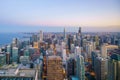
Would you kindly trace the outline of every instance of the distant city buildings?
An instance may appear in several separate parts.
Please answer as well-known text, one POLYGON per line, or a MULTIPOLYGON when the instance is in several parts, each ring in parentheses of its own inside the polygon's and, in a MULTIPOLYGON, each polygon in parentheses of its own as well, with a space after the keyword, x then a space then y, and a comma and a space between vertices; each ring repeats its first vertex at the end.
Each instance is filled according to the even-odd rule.
POLYGON ((63 29, 63 32, 44 32, 41 30, 37 33, 27 33, 30 35, 28 40, 21 40, 17 38, 13 38, 12 42, 10 44, 0 47, 0 80, 9 80, 7 79, 14 80, 120 80, 120 72, 119 74, 120 66, 120 59, 119 61, 120 55, 120 49, 119 51, 120 45, 120 35, 119 35, 115 33, 83 33, 81 27, 79 27, 77 32, 71 32, 67 31, 66 33, 66 28, 63 29))

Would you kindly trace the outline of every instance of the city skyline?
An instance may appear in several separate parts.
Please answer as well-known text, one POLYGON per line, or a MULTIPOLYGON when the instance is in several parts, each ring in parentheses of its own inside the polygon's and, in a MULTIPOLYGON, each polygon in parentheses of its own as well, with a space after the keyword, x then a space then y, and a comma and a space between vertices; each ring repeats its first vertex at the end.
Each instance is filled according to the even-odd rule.
MULTIPOLYGON (((0 32, 13 32, 36 31, 39 29, 43 29, 43 31, 48 32, 55 32, 53 31, 60 32, 64 30, 60 28, 63 27, 77 27, 81 26, 85 32, 106 32, 104 31, 111 32, 119 32, 120 30, 120 4, 119 6, 120 2, 119 0, 102 0, 98 1, 94 0, 91 1, 87 0, 74 0, 76 1, 69 0, 63 1, 65 0, 57 1, 53 0, 51 1, 47 0, 41 1, 37 0, 35 1, 29 0, 31 1, 22 1, 24 0, 19 1, 13 0, 9 1, 7 0, 3 0, 5 1, 0 1, 0 26, 1 28, 0 32), (51 27, 56 28, 52 30, 51 31, 51 27)), ((75 31, 77 30, 73 30, 73 32, 75 31)))
POLYGON ((120 80, 120 0, 0 0, 0 80, 120 80))

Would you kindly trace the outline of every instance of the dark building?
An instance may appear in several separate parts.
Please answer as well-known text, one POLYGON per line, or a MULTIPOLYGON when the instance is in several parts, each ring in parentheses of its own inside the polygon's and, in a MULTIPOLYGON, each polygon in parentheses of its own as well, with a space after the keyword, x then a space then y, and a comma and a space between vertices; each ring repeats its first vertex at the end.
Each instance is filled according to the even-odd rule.
POLYGON ((108 61, 108 80, 120 80, 120 70, 119 72, 120 68, 120 49, 114 49, 116 50, 112 50, 111 53, 110 57, 108 61))
POLYGON ((70 58, 67 62, 67 77, 74 76, 75 74, 75 60, 71 58, 71 60, 70 58))
POLYGON ((72 39, 70 35, 68 37, 68 49, 71 50, 71 45, 72 39))
POLYGON ((78 42, 78 46, 82 47, 83 46, 82 42, 83 44, 82 38, 81 27, 79 27, 77 38, 78 42))

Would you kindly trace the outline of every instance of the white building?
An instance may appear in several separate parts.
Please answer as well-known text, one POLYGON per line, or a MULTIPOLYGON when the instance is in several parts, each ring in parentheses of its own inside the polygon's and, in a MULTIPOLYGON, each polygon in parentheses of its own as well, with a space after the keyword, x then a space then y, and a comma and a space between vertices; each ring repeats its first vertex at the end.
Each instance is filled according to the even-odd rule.
POLYGON ((62 49, 66 49, 66 43, 65 42, 61 42, 61 45, 62 49))
POLYGON ((87 44, 86 47, 86 51, 88 58, 91 58, 91 53, 93 50, 93 46, 91 44, 87 44))
POLYGON ((114 49, 118 49, 118 46, 116 45, 112 45, 104 44, 103 46, 102 44, 101 51, 101 56, 105 58, 107 58, 109 52, 114 49))
POLYGON ((43 34, 42 30, 40 30, 39 37, 39 42, 42 42, 43 40, 43 34))
POLYGON ((62 52, 63 62, 67 63, 66 62, 67 57, 66 54, 66 49, 62 49, 62 52))

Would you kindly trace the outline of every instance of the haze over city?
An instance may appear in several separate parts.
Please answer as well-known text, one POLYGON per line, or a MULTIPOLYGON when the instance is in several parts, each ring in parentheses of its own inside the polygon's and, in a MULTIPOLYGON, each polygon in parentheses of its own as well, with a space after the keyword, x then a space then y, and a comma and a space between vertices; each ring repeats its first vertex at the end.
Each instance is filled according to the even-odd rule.
POLYGON ((0 0, 0 80, 120 80, 120 0, 0 0))
POLYGON ((41 29, 46 32, 60 32, 64 29, 60 27, 67 27, 68 29, 68 31, 75 31, 79 28, 75 28, 81 26, 83 30, 83 32, 107 32, 119 32, 120 30, 120 0, 58 0, 34 0, 36 1, 30 0, 1 0, 0 3, 0 32, 28 32, 35 31, 39 29, 41 29), (73 29, 69 30, 68 26, 69 27, 73 27, 73 29), (52 28, 52 29, 49 28, 53 27, 52 28))

